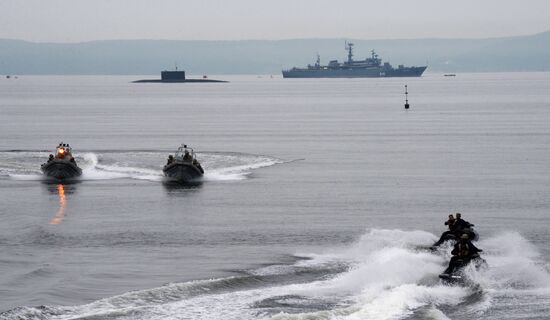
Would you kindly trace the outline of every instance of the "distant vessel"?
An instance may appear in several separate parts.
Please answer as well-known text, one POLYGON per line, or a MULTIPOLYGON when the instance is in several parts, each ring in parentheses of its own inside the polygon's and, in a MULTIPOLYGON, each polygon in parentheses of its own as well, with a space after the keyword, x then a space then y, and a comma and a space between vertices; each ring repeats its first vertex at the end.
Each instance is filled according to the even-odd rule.
POLYGON ((455 74, 444 74, 445 77, 454 77, 457 75, 455 74))
POLYGON ((151 79, 137 80, 132 83, 205 83, 224 82, 228 81, 208 79, 205 74, 202 79, 187 79, 184 71, 178 71, 176 67, 176 71, 161 71, 161 79, 151 79))
POLYGON ((330 61, 328 65, 321 65, 320 58, 318 54, 315 65, 308 65, 307 68, 301 68, 295 67, 291 69, 282 71, 283 78, 359 78, 382 77, 420 77, 428 66, 414 67, 407 67, 400 65, 396 69, 388 62, 383 63, 373 49, 371 52, 371 57, 364 60, 353 60, 353 43, 346 43, 346 49, 348 52, 348 60, 342 63, 335 60, 330 61))
POLYGON ((72 150, 69 144, 61 143, 57 146, 55 156, 51 153, 47 162, 41 165, 41 169, 44 174, 49 177, 61 180, 62 179, 66 179, 78 177, 82 174, 82 170, 78 167, 74 158, 72 155, 72 150))

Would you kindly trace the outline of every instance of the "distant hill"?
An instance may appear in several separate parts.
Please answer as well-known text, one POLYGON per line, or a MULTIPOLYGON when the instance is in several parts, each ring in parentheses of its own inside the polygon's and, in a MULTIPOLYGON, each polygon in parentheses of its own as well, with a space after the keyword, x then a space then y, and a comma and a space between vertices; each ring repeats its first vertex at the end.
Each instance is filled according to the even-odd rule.
POLYGON ((136 40, 114 40, 77 43, 35 43, 17 40, 0 40, 0 74, 158 74, 160 70, 173 69, 175 61, 180 68, 192 74, 278 74, 282 68, 307 65, 314 62, 317 52, 321 55, 322 64, 332 59, 345 60, 344 40, 355 42, 355 57, 360 60, 369 55, 371 49, 375 49, 383 60, 393 64, 422 65, 429 64, 428 72, 532 71, 550 71, 550 31, 535 35, 500 38, 478 39, 425 39, 391 40, 329 39, 300 39, 269 41, 264 40, 222 41, 136 40))

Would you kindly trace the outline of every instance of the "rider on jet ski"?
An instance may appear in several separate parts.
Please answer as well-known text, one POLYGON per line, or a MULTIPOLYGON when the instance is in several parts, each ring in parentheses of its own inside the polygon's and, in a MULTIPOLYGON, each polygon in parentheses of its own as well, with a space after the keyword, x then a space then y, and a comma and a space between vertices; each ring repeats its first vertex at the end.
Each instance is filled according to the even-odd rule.
POLYGON ((448 219, 444 224, 448 226, 448 231, 443 232, 439 240, 435 243, 434 243, 433 247, 436 247, 440 245, 446 240, 453 238, 454 238, 456 231, 457 227, 456 220, 452 214, 448 215, 448 219))
POLYGON ((438 241, 432 245, 432 249, 440 245, 447 240, 452 240, 459 239, 462 234, 467 234, 471 240, 476 240, 476 235, 472 229, 474 225, 462 219, 460 213, 456 213, 456 220, 451 213, 451 215, 449 215, 449 219, 445 222, 445 225, 448 225, 449 230, 443 233, 438 241))
POLYGON ((460 213, 456 213, 456 222, 455 222, 457 230, 457 234, 455 234, 458 239, 459 237, 464 233, 468 235, 470 240, 477 240, 477 234, 473 231, 474 224, 469 223, 469 222, 462 219, 460 213))
POLYGON ((450 261, 448 268, 444 272, 444 274, 451 274, 459 268, 468 264, 471 260, 475 258, 479 258, 479 252, 482 252, 482 250, 473 245, 469 239, 468 234, 464 234, 460 237, 460 241, 456 243, 451 253, 453 256, 450 261))
POLYGON ((456 213, 456 225, 459 230, 467 229, 473 226, 475 226, 467 221, 466 221, 461 218, 461 213, 456 213))

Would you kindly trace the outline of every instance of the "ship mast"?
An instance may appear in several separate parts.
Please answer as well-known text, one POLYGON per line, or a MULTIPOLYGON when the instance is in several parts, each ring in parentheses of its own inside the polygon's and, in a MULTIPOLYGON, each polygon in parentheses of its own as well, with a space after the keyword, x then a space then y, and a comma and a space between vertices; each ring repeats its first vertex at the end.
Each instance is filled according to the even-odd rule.
POLYGON ((348 62, 350 65, 353 61, 352 56, 353 58, 353 48, 354 44, 350 42, 351 43, 346 42, 346 49, 348 52, 348 62))

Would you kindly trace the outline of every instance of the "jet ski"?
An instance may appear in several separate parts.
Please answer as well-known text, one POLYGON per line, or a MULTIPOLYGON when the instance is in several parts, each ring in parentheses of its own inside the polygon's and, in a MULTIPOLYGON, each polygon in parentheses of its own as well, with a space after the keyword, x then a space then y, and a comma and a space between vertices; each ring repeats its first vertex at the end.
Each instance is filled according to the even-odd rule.
POLYGON ((163 174, 170 180, 185 183, 194 181, 203 176, 204 171, 196 157, 196 156, 192 148, 187 147, 187 145, 181 145, 173 156, 171 154, 168 158, 167 164, 163 168, 163 174))
POLYGON ((80 176, 82 172, 81 168, 78 167, 74 158, 72 155, 72 150, 69 144, 62 143, 57 146, 55 155, 50 154, 49 158, 47 162, 41 165, 41 169, 44 174, 49 177, 61 180, 66 179, 74 178, 80 176))
POLYGON ((472 264, 476 270, 480 270, 488 267, 486 260, 482 258, 478 255, 477 255, 468 260, 463 260, 461 264, 457 266, 453 272, 449 273, 443 273, 439 275, 439 278, 443 280, 444 282, 452 284, 455 283, 465 283, 467 279, 465 273, 464 275, 464 270, 467 265, 472 264))

